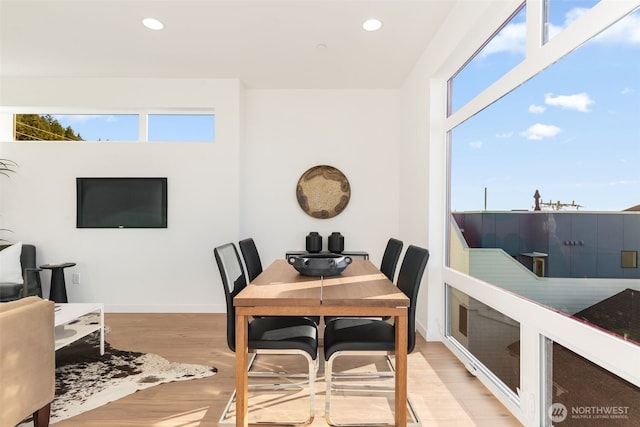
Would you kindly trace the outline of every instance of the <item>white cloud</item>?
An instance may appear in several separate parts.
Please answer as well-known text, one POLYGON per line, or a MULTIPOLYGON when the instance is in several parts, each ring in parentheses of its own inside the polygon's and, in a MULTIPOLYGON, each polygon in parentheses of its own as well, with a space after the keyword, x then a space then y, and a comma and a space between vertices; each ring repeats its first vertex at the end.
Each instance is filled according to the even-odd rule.
POLYGON ((532 105, 529 106, 528 111, 533 114, 541 114, 545 112, 546 108, 546 107, 532 104, 532 105))
POLYGON ((625 95, 629 94, 633 92, 633 89, 629 88, 630 87, 626 87, 620 91, 620 94, 625 95))
POLYGON ((503 133, 500 133, 496 134, 496 137, 499 138, 509 138, 513 136, 513 132, 507 132, 503 133))
POLYGON ((636 46, 640 46, 640 16, 637 12, 632 14, 628 15, 615 24, 605 30, 592 40, 595 42, 610 44, 624 44, 636 46))
POLYGON ((587 93, 582 92, 577 94, 569 95, 559 95, 554 97, 552 93, 545 94, 545 104, 553 106, 559 106, 566 109, 576 110, 582 112, 589 112, 589 106, 595 103, 589 96, 587 93))
POLYGON ((495 53, 506 52, 513 53, 524 54, 526 49, 526 27, 525 23, 517 23, 513 24, 509 24, 502 29, 487 45, 481 52, 481 56, 485 57, 495 53))
POLYGON ((551 137, 555 136, 561 132, 561 128, 553 125, 548 125, 537 123, 528 128, 528 129, 520 134, 531 140, 540 140, 544 138, 551 137))
POLYGON ((565 19, 562 25, 555 25, 552 23, 548 23, 547 28, 548 38, 549 40, 553 38, 574 22, 584 14, 588 9, 584 8, 575 8, 568 11, 565 15, 565 19))
POLYGON ((582 15, 590 9, 586 8, 581 8, 577 7, 579 8, 574 8, 568 11, 565 15, 565 19, 564 26, 567 27, 579 19, 582 15))
POLYGON ((482 141, 474 141, 469 143, 469 147, 473 148, 474 149, 478 149, 482 148, 483 144, 482 141))
MULTIPOLYGON (((636 46, 640 45, 640 16, 637 12, 628 15, 615 24, 606 29, 592 39, 592 42, 614 44, 624 44, 636 46)), ((565 16, 565 22, 561 25, 554 25, 549 23, 547 31, 549 39, 552 38, 577 20, 590 9, 585 8, 574 8, 567 12, 565 16)))

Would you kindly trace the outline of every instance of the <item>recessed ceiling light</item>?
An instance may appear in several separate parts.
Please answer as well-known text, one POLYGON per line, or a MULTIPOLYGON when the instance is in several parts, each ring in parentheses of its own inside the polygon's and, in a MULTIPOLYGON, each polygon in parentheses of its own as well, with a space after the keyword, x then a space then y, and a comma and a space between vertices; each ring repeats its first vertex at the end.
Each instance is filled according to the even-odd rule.
POLYGON ((154 18, 144 18, 142 21, 143 25, 148 28, 154 30, 160 30, 164 27, 163 23, 158 20, 154 18))
POLYGON ((375 19, 368 19, 362 24, 362 28, 366 31, 376 31, 380 29, 383 23, 379 20, 374 18, 375 19))

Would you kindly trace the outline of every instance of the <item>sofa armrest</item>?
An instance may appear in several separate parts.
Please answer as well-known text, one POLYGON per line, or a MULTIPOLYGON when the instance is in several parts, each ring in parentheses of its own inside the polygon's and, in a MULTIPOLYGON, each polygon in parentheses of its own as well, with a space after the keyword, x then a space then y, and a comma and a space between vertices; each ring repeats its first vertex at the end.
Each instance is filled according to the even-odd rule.
POLYGON ((53 400, 55 389, 55 352, 54 321, 54 303, 37 297, 29 297, 18 300, 0 304, 0 366, 0 425, 5 426, 15 425, 53 400))
POLYGON ((42 297, 42 293, 40 277, 41 268, 31 267, 24 267, 23 270, 23 283, 22 296, 25 297, 30 295, 30 290, 36 290, 37 294, 31 293, 32 297, 34 295, 42 297))

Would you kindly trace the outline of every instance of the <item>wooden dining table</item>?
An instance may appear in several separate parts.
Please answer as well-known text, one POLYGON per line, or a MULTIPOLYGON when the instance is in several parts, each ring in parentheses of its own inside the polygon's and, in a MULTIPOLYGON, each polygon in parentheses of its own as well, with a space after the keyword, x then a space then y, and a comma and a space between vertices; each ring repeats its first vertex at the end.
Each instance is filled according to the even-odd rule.
POLYGON ((373 264, 368 260, 354 260, 340 275, 326 278, 300 275, 285 259, 278 259, 269 266, 233 299, 236 313, 236 426, 248 426, 248 321, 251 316, 392 316, 395 322, 395 426, 407 426, 407 346, 409 298, 401 291, 373 264))

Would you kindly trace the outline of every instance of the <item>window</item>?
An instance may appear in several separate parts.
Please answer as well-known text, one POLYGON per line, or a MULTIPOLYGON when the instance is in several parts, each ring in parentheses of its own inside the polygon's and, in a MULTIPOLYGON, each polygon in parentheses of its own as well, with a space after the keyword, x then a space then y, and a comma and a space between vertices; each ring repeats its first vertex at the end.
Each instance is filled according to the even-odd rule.
POLYGON ((453 113, 486 88, 524 59, 526 44, 526 8, 524 4, 505 24, 470 60, 449 82, 449 114, 453 113))
POLYGON ((557 343, 547 340, 547 350, 552 367, 551 371, 552 379, 547 386, 547 403, 543 406, 544 413, 542 418, 546 421, 545 425, 588 426, 603 426, 607 425, 630 426, 634 424, 640 411, 640 389, 632 384, 622 379, 557 343))
POLYGON ((193 115, 187 114, 150 114, 148 117, 148 141, 181 142, 213 142, 215 125, 214 115, 208 114, 193 115))
MULTIPOLYGON (((565 21, 576 29, 546 45, 530 47, 535 54, 497 79, 498 85, 487 85, 481 68, 470 61, 453 79, 463 76, 466 87, 450 79, 449 105, 454 107, 445 120, 448 144, 450 222, 448 248, 448 268, 443 271, 447 345, 463 356, 468 366, 486 368, 491 390, 522 420, 531 419, 532 401, 540 401, 539 425, 550 425, 561 402, 571 411, 585 411, 591 398, 583 393, 594 388, 592 367, 602 371, 601 377, 611 377, 607 387, 629 388, 632 402, 638 401, 637 364, 640 347, 635 304, 640 270, 632 267, 640 244, 640 181, 637 170, 640 157, 640 43, 637 34, 640 22, 639 2, 623 4, 615 1, 573 2, 551 1, 557 15, 564 7, 565 21), (544 330, 576 354, 555 346, 542 346, 538 333, 544 330), (573 378, 566 379, 567 371, 555 370, 571 358, 573 378), (497 346, 474 346, 474 336, 497 346), (502 333, 494 333, 508 327, 509 343, 501 341, 502 333), (593 14, 572 20, 583 14, 585 6, 592 5, 593 14), (553 400, 563 393, 572 401, 553 400), (551 388, 563 381, 562 389, 551 388), (493 361, 504 358, 497 367, 493 361), (602 31, 593 37, 594 28, 602 31)), ((614 407, 607 392, 593 394, 597 407, 614 407)), ((567 420, 562 425, 598 425, 598 420, 589 424, 573 424, 567 420)), ((633 407, 620 399, 617 406, 633 407)), ((640 410, 634 405, 632 419, 640 410)))
POLYGON ((585 12, 601 0, 546 0, 544 4, 545 9, 544 40, 545 43, 569 26, 585 12))
MULTIPOLYGON (((640 270, 622 267, 620 250, 637 251, 640 240, 640 212, 631 211, 639 203, 640 185, 636 166, 640 163, 640 87, 640 42, 632 31, 640 25, 640 12, 636 11, 451 130, 450 205, 456 224, 462 231, 462 235, 453 235, 471 248, 496 248, 536 273, 532 258, 545 259, 544 276, 552 281, 558 278, 640 279, 640 270)), ((540 297, 533 297, 524 277, 521 285, 493 270, 480 269, 468 273, 541 302, 540 297)), ((570 313, 572 309, 561 302, 555 308, 570 313)), ((611 281, 609 291, 613 295, 620 286, 611 281)), ((498 263, 500 255, 492 252, 493 259, 484 261, 498 263)), ((472 256, 489 257, 474 252, 472 256)), ((452 257, 462 255, 458 250, 452 257)))
POLYGON ((16 114, 14 117, 15 141, 51 141, 124 142, 147 141, 182 142, 214 142, 215 128, 214 114, 51 114, 16 114))
POLYGON ((520 385, 520 328, 519 323, 487 305, 452 287, 447 287, 447 303, 451 321, 448 325, 447 335, 452 337, 481 363, 482 367, 477 366, 471 369, 485 369, 500 380, 515 396, 520 385))
POLYGON ((92 114, 52 115, 48 114, 16 114, 15 119, 15 140, 68 141, 138 141, 138 115, 92 114))

